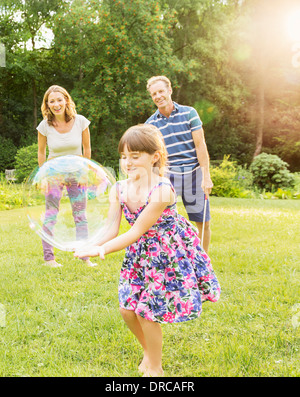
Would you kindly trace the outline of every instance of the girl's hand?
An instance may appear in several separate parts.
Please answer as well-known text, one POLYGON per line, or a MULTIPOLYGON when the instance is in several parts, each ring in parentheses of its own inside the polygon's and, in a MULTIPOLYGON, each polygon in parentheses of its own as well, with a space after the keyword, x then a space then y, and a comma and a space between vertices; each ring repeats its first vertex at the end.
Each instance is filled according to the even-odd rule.
POLYGON ((87 257, 94 257, 99 256, 103 261, 105 258, 105 251, 103 246, 92 246, 84 249, 76 250, 74 254, 74 257, 82 258, 87 257))

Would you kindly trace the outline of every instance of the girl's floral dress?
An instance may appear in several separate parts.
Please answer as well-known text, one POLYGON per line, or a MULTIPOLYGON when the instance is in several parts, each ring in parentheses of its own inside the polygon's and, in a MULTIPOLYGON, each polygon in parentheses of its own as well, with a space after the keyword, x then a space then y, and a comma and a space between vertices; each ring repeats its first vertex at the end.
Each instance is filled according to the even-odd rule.
MULTIPOLYGON (((134 312, 147 320, 164 323, 182 322, 197 318, 201 314, 203 301, 209 300, 215 303, 220 297, 220 286, 211 265, 210 260, 200 245, 200 241, 195 228, 192 224, 177 212, 176 202, 166 208, 156 223, 134 243, 127 248, 121 270, 119 284, 119 297, 120 307, 134 312)), ((132 226, 147 204, 152 192, 163 184, 169 184, 174 192, 173 186, 166 182, 159 182, 150 192, 146 204, 132 213, 126 205, 122 192, 122 185, 118 182, 118 190, 119 198, 125 217, 131 226, 132 226)))

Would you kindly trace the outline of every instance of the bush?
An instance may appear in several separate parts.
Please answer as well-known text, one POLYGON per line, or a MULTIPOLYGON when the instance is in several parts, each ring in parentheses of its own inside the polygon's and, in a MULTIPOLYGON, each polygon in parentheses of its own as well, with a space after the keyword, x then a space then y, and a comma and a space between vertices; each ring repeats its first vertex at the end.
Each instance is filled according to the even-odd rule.
POLYGON ((296 192, 300 193, 300 174, 299 172, 297 173, 293 173, 294 177, 294 188, 296 192))
POLYGON ((20 183, 24 182, 31 173, 38 165, 38 144, 33 144, 29 146, 25 147, 18 150, 15 158, 15 165, 17 182, 20 183))
POLYGON ((252 183, 252 177, 250 173, 246 169, 241 167, 237 167, 235 162, 229 160, 229 156, 224 156, 222 163, 217 166, 211 168, 210 172, 211 176, 214 186, 211 193, 213 196, 224 197, 232 197, 247 198, 254 197, 253 193, 245 188, 247 185, 247 189, 252 183))
POLYGON ((292 173, 288 170, 288 164, 282 160, 276 155, 264 153, 259 154, 261 155, 257 155, 250 166, 250 170, 253 175, 253 182, 261 191, 264 190, 272 192, 281 188, 288 188, 293 187, 294 183, 294 177, 292 173))
POLYGON ((264 192, 259 196, 263 199, 300 199, 300 193, 296 192, 298 191, 282 190, 280 187, 276 192, 272 193, 273 192, 264 192))
POLYGON ((14 169, 15 157, 17 150, 16 146, 15 146, 11 140, 0 136, 0 148, 1 146, 0 155, 0 171, 3 171, 2 172, 6 169, 14 169))
POLYGON ((246 165, 242 166, 241 165, 237 165, 236 173, 237 171, 236 179, 238 183, 239 186, 247 190, 252 190, 253 188, 253 176, 252 172, 248 169, 246 165))
POLYGON ((7 182, 4 175, 0 175, 0 211, 5 210, 22 207, 23 202, 22 197, 23 197, 22 192, 22 186, 13 183, 7 182))

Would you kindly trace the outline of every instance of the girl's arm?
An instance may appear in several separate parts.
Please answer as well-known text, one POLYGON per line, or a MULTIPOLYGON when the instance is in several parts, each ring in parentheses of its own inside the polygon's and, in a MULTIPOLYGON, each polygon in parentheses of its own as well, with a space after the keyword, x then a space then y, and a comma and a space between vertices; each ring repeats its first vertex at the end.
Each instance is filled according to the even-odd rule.
POLYGON ((91 253, 82 252, 78 252, 75 256, 83 257, 88 256, 97 256, 100 255, 101 259, 104 259, 104 255, 121 250, 132 244, 136 241, 152 227, 157 221, 166 207, 174 202, 174 195, 169 185, 163 185, 152 193, 150 202, 142 212, 135 223, 129 231, 104 243, 101 247, 97 247, 93 252, 94 255, 91 253))
POLYGON ((84 255, 82 250, 79 252, 75 252, 74 256, 78 257, 82 257, 91 256, 91 257, 99 255, 99 246, 110 240, 114 238, 118 235, 120 226, 122 213, 121 208, 116 189, 116 184, 111 189, 109 197, 110 204, 107 219, 106 221, 107 229, 106 233, 98 243, 98 245, 85 248, 84 251, 84 255))
POLYGON ((121 221, 122 213, 121 207, 118 196, 116 184, 111 188, 109 196, 109 206, 108 215, 106 220, 107 230, 106 234, 101 239, 97 244, 99 246, 112 239, 118 235, 121 221))
POLYGON ((47 138, 38 131, 38 163, 40 168, 42 165, 46 160, 46 154, 47 138))
POLYGON ((87 127, 82 133, 82 139, 83 153, 83 157, 88 158, 86 159, 91 159, 91 152, 90 135, 89 128, 87 127))

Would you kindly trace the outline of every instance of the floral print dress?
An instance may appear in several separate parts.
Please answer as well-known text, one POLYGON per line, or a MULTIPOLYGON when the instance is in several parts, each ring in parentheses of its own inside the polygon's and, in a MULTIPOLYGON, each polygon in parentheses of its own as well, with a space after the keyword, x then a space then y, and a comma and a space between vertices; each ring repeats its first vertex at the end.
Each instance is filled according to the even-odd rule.
MULTIPOLYGON (((155 224, 134 243, 127 248, 121 270, 119 284, 119 297, 120 307, 134 312, 147 320, 163 323, 173 323, 191 320, 200 316, 202 309, 202 302, 208 300, 215 302, 220 298, 220 286, 211 265, 210 260, 200 245, 200 241, 195 227, 186 219, 177 212, 176 202, 166 208, 155 224)), ((125 217, 131 226, 133 225, 148 203, 152 192, 163 184, 169 184, 174 192, 173 186, 167 182, 160 182, 149 192, 147 203, 132 213, 128 208, 122 193, 122 185, 118 183, 118 190, 119 198, 125 217)))

